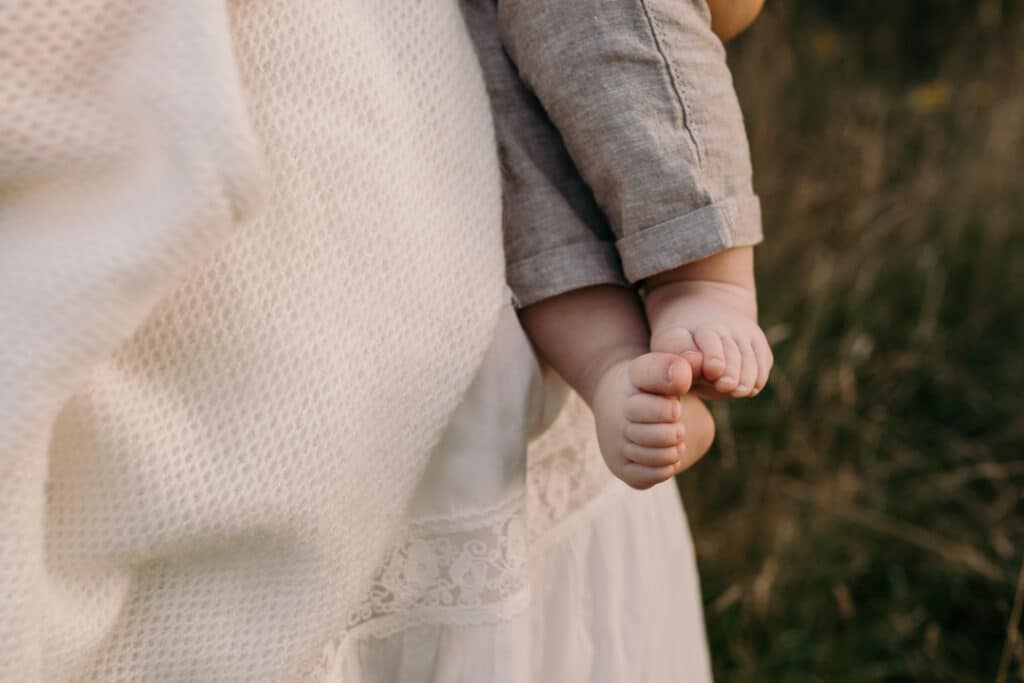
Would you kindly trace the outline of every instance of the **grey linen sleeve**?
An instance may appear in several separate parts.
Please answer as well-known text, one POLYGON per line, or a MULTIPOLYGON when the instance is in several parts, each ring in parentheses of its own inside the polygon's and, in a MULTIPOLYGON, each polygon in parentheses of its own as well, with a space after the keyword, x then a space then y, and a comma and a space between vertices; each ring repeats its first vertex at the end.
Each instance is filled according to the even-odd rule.
POLYGON ((507 266, 507 281, 520 307, 576 289, 599 284, 628 285, 623 275, 614 236, 587 186, 580 177, 559 134, 532 93, 524 86, 500 41, 497 12, 494 0, 463 0, 462 5, 468 28, 476 46, 491 100, 502 168, 504 205, 504 238, 507 266))
POLYGON ((742 117, 721 43, 710 29, 710 14, 705 0, 498 0, 501 39, 526 84, 532 89, 562 136, 572 159, 597 199, 614 232, 625 275, 631 283, 732 247, 753 245, 762 239, 759 201, 752 189, 749 153, 742 117))

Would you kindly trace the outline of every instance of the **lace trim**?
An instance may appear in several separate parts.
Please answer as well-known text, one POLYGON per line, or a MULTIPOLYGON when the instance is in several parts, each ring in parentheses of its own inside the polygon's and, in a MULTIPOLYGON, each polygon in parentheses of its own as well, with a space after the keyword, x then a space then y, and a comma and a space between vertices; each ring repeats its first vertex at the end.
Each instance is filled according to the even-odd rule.
POLYGON ((581 399, 574 392, 568 398, 562 413, 554 426, 531 444, 526 483, 529 540, 532 547, 576 510, 581 510, 607 486, 615 480, 605 465, 601 456, 592 424, 592 415, 581 399))
POLYGON ((351 612, 344 632, 326 645, 316 665, 302 680, 323 680, 343 657, 346 646, 360 637, 386 637, 410 627, 430 623, 452 624, 491 623, 518 615, 528 605, 529 555, 542 551, 574 514, 590 507, 613 479, 600 457, 588 408, 572 393, 554 426, 530 445, 525 495, 516 495, 490 508, 458 516, 416 520, 387 554, 365 599, 351 612))
POLYGON ((369 595, 350 615, 348 628, 354 628, 371 619, 385 615, 415 612, 427 608, 450 607, 478 607, 484 604, 505 600, 524 586, 522 569, 526 562, 527 540, 523 512, 523 500, 520 496, 513 504, 500 511, 484 525, 461 529, 450 529, 437 533, 428 526, 411 529, 404 539, 391 549, 374 579, 369 595))
POLYGON ((386 637, 418 625, 433 623, 451 624, 491 623, 517 615, 529 603, 526 591, 528 546, 524 495, 518 495, 487 510, 463 517, 419 521, 411 525, 404 537, 391 548, 374 577, 368 595, 350 614, 345 631, 326 645, 315 665, 301 680, 320 681, 335 677, 332 670, 344 659, 346 646, 362 637, 386 637))

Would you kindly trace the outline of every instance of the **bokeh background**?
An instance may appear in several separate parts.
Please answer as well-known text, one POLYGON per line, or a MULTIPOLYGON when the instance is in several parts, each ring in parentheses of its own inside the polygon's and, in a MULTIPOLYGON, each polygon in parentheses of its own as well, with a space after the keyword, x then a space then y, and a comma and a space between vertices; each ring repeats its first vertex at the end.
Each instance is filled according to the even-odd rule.
POLYGON ((716 404, 717 444, 707 459, 680 478, 698 549, 716 677, 721 682, 1024 681, 1024 641, 1020 634, 1024 571, 1024 0, 771 0, 751 29, 728 47, 750 134, 757 190, 763 200, 767 240, 757 251, 761 315, 778 360, 768 391, 757 398, 716 404))

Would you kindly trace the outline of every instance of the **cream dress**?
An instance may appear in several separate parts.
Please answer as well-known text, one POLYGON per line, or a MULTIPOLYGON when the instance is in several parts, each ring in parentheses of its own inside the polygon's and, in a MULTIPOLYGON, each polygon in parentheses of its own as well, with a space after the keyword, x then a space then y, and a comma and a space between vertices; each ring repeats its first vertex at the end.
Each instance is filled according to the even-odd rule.
POLYGON ((638 493, 611 476, 600 457, 588 407, 553 373, 541 370, 510 304, 502 312, 493 342, 481 368, 418 486, 404 532, 395 539, 363 603, 351 614, 349 630, 327 647, 311 679, 365 683, 432 681, 439 683, 588 682, 705 683, 711 680, 693 546, 677 489, 671 482, 638 493))

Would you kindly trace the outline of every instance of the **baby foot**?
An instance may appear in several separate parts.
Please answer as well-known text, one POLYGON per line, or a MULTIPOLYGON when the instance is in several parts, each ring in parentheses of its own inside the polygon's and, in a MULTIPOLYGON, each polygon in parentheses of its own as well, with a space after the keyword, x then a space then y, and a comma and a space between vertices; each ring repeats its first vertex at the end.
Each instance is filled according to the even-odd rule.
POLYGON ((591 407, 594 412, 600 449, 608 467, 615 475, 633 488, 645 489, 670 478, 693 463, 703 453, 697 453, 695 458, 687 458, 684 427, 680 421, 681 409, 679 397, 689 391, 692 375, 690 365, 678 357, 663 353, 648 353, 632 360, 621 361, 606 370, 596 386, 591 407))
POLYGON ((755 396, 764 388, 774 361, 767 339, 756 321, 756 303, 753 291, 741 286, 709 281, 686 281, 663 285, 649 295, 647 303, 649 321, 652 329, 651 350, 680 355, 690 363, 695 379, 721 396, 744 397, 755 396))

